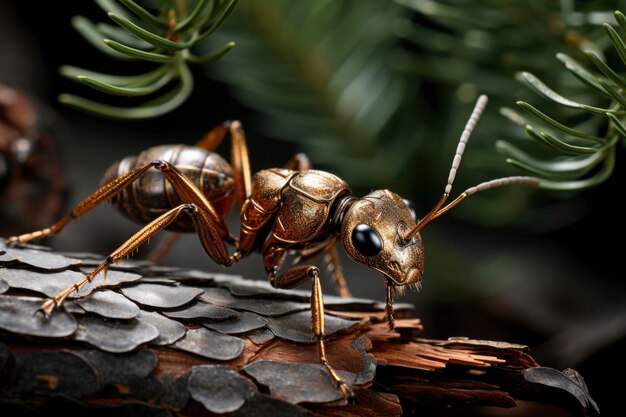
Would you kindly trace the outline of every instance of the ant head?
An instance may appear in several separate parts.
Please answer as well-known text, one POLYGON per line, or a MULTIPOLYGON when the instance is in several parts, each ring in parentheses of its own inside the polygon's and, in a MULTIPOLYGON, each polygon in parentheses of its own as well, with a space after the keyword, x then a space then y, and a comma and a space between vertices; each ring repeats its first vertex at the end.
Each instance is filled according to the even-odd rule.
POLYGON ((404 239, 416 225, 416 214, 412 203, 387 190, 377 190, 354 202, 347 211, 343 220, 341 235, 347 254, 357 262, 382 273, 385 277, 387 286, 398 287, 402 286, 417 287, 421 280, 424 259, 422 242, 419 233, 408 239, 404 239))
POLYGON ((401 291, 407 287, 417 288, 421 280, 424 258, 420 232, 424 226, 455 207, 468 196, 480 191, 515 184, 533 186, 541 185, 538 178, 518 176, 500 178, 481 183, 464 191, 454 200, 446 205, 467 142, 487 102, 487 96, 480 96, 461 135, 448 177, 448 181, 441 199, 431 210, 418 221, 411 204, 397 195, 386 190, 375 191, 353 203, 346 213, 342 227, 342 239, 347 252, 355 261, 384 274, 386 286, 386 309, 389 328, 394 329, 393 310, 393 294, 401 291))

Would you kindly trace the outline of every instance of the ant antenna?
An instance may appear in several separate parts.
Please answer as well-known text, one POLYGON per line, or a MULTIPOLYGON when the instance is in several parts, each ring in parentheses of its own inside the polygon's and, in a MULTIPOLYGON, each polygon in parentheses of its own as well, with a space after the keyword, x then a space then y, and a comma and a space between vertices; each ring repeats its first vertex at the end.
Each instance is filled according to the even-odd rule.
POLYGON ((478 99, 467 123, 461 135, 452 164, 449 174, 448 181, 442 197, 430 212, 420 219, 416 226, 404 237, 404 240, 409 241, 427 224, 433 220, 444 214, 456 206, 467 197, 478 192, 494 188, 511 185, 517 185, 538 186, 540 182, 538 178, 526 176, 516 176, 504 177, 484 182, 469 188, 462 193, 454 200, 444 207, 445 203, 449 197, 456 174, 461 162, 464 151, 469 138, 477 123, 486 105, 488 100, 486 95, 481 95, 478 99))

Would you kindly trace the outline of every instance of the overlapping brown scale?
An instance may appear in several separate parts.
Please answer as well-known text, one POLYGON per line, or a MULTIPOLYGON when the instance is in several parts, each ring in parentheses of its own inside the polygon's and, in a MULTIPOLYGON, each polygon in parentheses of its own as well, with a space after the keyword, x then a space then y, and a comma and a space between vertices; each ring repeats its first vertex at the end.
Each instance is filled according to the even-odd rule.
POLYGON ((367 352, 372 348, 371 341, 366 337, 363 336, 356 338, 351 346, 360 354, 360 358, 362 362, 362 369, 356 374, 355 385, 362 385, 372 382, 375 376, 377 363, 375 357, 367 352))
MULTIPOLYGON (((285 363, 270 361, 255 361, 245 366, 243 370, 260 384, 269 388, 270 394, 275 397, 282 398, 291 403, 325 403, 342 400, 343 395, 331 378, 323 365, 303 363, 285 363)), ((355 375, 349 372, 339 371, 340 376, 350 386, 354 386, 355 375)))
POLYGON ((150 312, 141 310, 138 316, 139 320, 150 324, 154 326, 158 329, 159 335, 156 339, 153 340, 149 343, 156 345, 168 345, 173 343, 182 338, 186 332, 186 327, 178 321, 172 320, 156 312, 150 312))
POLYGON ((163 314, 171 318, 182 320, 207 321, 218 321, 232 319, 236 319, 240 316, 239 313, 231 309, 217 306, 200 301, 196 301, 187 305, 183 308, 174 310, 163 311, 163 314))
POLYGON ((254 331, 247 336, 254 344, 259 345, 264 345, 272 340, 275 336, 273 332, 268 329, 265 328, 254 331))
MULTIPOLYGON (((68 288, 85 278, 85 275, 77 271, 67 270, 55 272, 46 272, 34 271, 27 269, 16 269, 4 268, 0 270, 0 278, 7 282, 10 287, 30 290, 51 297, 68 288)), ((85 285, 79 292, 75 292, 70 295, 70 298, 74 298, 83 297, 89 294, 97 287, 113 287, 125 283, 131 283, 141 280, 141 275, 119 271, 109 271, 105 281, 102 277, 98 276, 92 282, 85 285)))
POLYGON ((11 288, 27 289, 51 297, 63 290, 71 286, 75 283, 83 279, 84 275, 75 271, 66 271, 47 273, 33 271, 26 269, 0 269, 0 278, 7 282, 11 288))
MULTIPOLYGON (((268 318, 268 327, 279 338, 299 343, 313 343, 317 340, 311 331, 311 311, 302 311, 281 316, 268 318)), ((325 315, 324 321, 325 323, 325 334, 329 336, 341 331, 345 331, 358 324, 360 320, 349 320, 328 315, 325 315)))
POLYGON ((0 255, 0 265, 22 265, 45 270, 62 270, 71 267, 75 267, 83 263, 78 259, 70 258, 48 251, 35 250, 19 248, 5 248, 4 253, 0 255))
POLYGON ((0 328, 15 333, 23 335, 56 338, 63 338, 71 335, 77 330, 77 324, 76 320, 73 316, 62 310, 54 311, 48 319, 39 309, 44 299, 33 297, 20 297, 4 295, 0 295, 0 328))
POLYGON ((156 284, 167 285, 176 286, 180 284, 177 280, 169 278, 161 277, 143 277, 141 282, 144 283, 152 283, 156 284))
POLYGON ((159 332, 156 327, 144 321, 134 319, 129 321, 107 320, 97 317, 82 317, 78 319, 78 327, 74 335, 74 339, 86 342, 107 352, 114 352, 118 353, 131 351, 140 345, 151 341, 155 339, 159 336, 159 332))
POLYGON ((188 382, 188 387, 191 397, 195 400, 203 404, 206 409, 216 414, 230 413, 236 411, 242 407, 247 400, 253 397, 256 392, 256 388, 251 381, 225 366, 217 365, 200 365, 192 367, 190 376, 188 382))
POLYGON ((216 322, 210 322, 202 324, 206 327, 221 333, 230 334, 241 334, 250 332, 259 329, 264 328, 268 323, 267 319, 254 313, 245 311, 240 314, 238 318, 216 322))
POLYGON ((190 302, 204 292, 201 289, 184 286, 178 286, 162 285, 151 283, 141 283, 138 285, 122 289, 122 293, 130 299, 144 306, 155 308, 168 309, 180 307, 190 302))
POLYGON ((223 281, 223 285, 228 288, 233 295, 240 297, 251 297, 276 298, 296 300, 307 302, 310 297, 310 293, 302 290, 289 290, 273 288, 267 280, 255 280, 237 279, 235 280, 227 280, 223 281))
POLYGON ((35 393, 42 395, 62 395, 74 398, 82 398, 95 392, 100 388, 97 376, 91 365, 80 356, 72 352, 56 351, 34 351, 16 355, 16 361, 14 377, 7 385, 7 389, 13 396, 31 395, 35 393))
POLYGON ((242 339, 212 331, 205 328, 198 328, 194 329, 188 329, 185 336, 172 345, 173 348, 183 350, 206 358, 223 361, 232 360, 238 357, 243 353, 244 347, 244 343, 242 339))
MULTIPOLYGON (((122 259, 115 263, 109 265, 109 269, 114 270, 118 270, 131 272, 144 270, 147 268, 153 267, 153 262, 147 260, 127 258, 128 259, 122 259)), ((85 252, 61 252, 61 254, 67 257, 78 259, 81 261, 81 266, 87 269, 93 269, 102 263, 107 258, 100 254, 85 252)))
POLYGON ((113 291, 97 291, 74 302, 87 312, 94 313, 107 318, 116 319, 131 319, 137 317, 140 311, 139 307, 122 295, 113 291))
MULTIPOLYGON (((599 415, 600 411, 597 405, 590 396, 586 385, 583 380, 577 372, 571 369, 567 369, 562 372, 552 368, 542 367, 528 368, 522 371, 522 375, 525 381, 540 386, 559 389, 568 393, 579 402, 582 409, 586 409, 593 408, 599 415)), ((530 391, 530 394, 525 399, 534 400, 545 401, 548 395, 545 390, 530 391)))
POLYGON ((117 390, 122 394, 146 400, 160 397, 161 384, 150 376, 158 364, 158 358, 155 352, 149 349, 141 349, 122 354, 105 352, 95 349, 79 351, 75 353, 85 360, 95 370, 101 387, 107 385, 117 390))
POLYGON ((204 293, 199 296, 199 300, 218 306, 231 308, 237 310, 251 311, 260 315, 268 317, 279 316, 293 312, 306 310, 310 310, 310 303, 305 302, 285 301, 277 303, 275 300, 264 298, 246 298, 233 296, 230 291, 224 288, 208 287, 203 287, 204 293))

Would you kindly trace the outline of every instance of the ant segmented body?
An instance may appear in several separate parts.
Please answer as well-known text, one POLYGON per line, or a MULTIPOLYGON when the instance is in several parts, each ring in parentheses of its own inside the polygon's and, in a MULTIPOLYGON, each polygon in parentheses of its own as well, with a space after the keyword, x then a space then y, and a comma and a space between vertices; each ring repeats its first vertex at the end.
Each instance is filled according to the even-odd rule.
POLYGON ((486 182, 468 189, 445 207, 467 141, 488 99, 481 95, 461 137, 443 196, 431 211, 418 220, 412 204, 389 190, 377 190, 361 198, 353 196, 348 184, 331 173, 311 169, 308 159, 302 154, 296 155, 285 167, 262 170, 252 177, 244 134, 239 122, 228 122, 214 129, 195 146, 171 145, 154 147, 135 157, 129 157, 113 165, 105 176, 103 186, 73 209, 70 214, 48 228, 8 239, 9 244, 25 242, 58 233, 72 220, 82 216, 104 201, 108 201, 134 219, 147 224, 111 254, 84 279, 44 303, 41 309, 48 315, 72 293, 81 288, 114 263, 125 257, 162 229, 196 232, 206 253, 219 265, 231 266, 254 251, 261 253, 265 270, 272 285, 278 288, 294 288, 312 279, 313 286, 311 298, 312 330, 318 341, 319 358, 346 398, 352 398, 352 392, 326 359, 324 336, 324 311, 319 268, 305 262, 318 255, 329 254, 335 268, 340 294, 348 294, 339 266, 336 246, 340 241, 353 260, 383 274, 386 286, 386 305, 389 327, 393 330, 393 294, 405 288, 418 288, 424 269, 424 256, 420 230, 428 223, 448 211, 469 195, 486 189, 513 184, 538 186, 539 180, 532 177, 507 177, 486 182), (238 239, 230 234, 224 221, 235 200, 239 203, 241 223, 238 239), (213 152, 229 131, 232 147, 230 164, 213 152), (298 253, 298 264, 281 273, 280 267, 289 252, 298 253), (234 245, 234 252, 230 255, 226 244, 234 245))

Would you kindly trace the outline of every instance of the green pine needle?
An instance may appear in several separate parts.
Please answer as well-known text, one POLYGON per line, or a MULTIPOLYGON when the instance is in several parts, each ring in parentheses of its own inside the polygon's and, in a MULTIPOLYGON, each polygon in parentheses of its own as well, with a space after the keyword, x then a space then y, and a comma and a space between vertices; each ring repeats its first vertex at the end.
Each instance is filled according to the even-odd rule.
POLYGON ((595 54, 591 51, 583 51, 592 63, 609 79, 617 86, 621 89, 626 89, 626 80, 622 76, 618 74, 603 61, 595 54))
POLYGON ((191 39, 187 42, 175 42, 161 36, 155 34, 113 13, 108 13, 108 16, 116 23, 131 34, 155 46, 155 47, 164 49, 168 51, 178 51, 189 48, 194 44, 193 39, 191 39))
POLYGON ((538 120, 542 122, 547 126, 552 128, 555 130, 560 131, 568 135, 591 141, 598 143, 602 143, 603 139, 597 136, 591 135, 576 129, 571 128, 555 120, 528 103, 518 100, 517 105, 538 120))
POLYGON ((140 49, 130 47, 110 39, 104 39, 103 43, 116 51, 134 58, 147 61, 162 63, 171 62, 174 58, 174 56, 160 53, 148 52, 144 51, 140 49))
POLYGON ((101 23, 96 26, 86 18, 78 16, 72 20, 72 24, 85 39, 100 51, 115 59, 131 61, 140 60, 160 64, 157 68, 145 74, 126 76, 101 73, 71 66, 63 66, 60 70, 62 75, 105 94, 132 97, 145 97, 148 101, 136 107, 118 107, 70 94, 62 94, 59 98, 62 103, 89 113, 109 118, 132 120, 156 117, 171 111, 181 105, 192 92, 193 81, 188 64, 212 62, 219 59, 234 47, 234 42, 229 42, 204 57, 191 52, 198 42, 214 33, 236 6, 239 0, 213 1, 199 0, 189 15, 185 12, 183 3, 163 0, 156 2, 161 8, 155 15, 133 0, 94 0, 119 27, 101 23))
MULTIPOLYGON (((626 97, 624 93, 625 80, 622 76, 595 53, 588 51, 581 51, 601 74, 595 73, 585 68, 579 63, 565 54, 558 54, 557 57, 573 75, 602 100, 607 101, 607 108, 589 105, 568 99, 553 91, 531 73, 524 72, 517 75, 519 79, 545 98, 562 106, 580 111, 590 120, 594 120, 595 132, 604 132, 604 137, 588 134, 578 129, 556 121, 526 102, 518 102, 519 106, 546 126, 570 139, 562 140, 547 132, 539 131, 530 125, 525 128, 528 136, 553 148, 559 154, 552 162, 534 159, 511 144, 503 142, 498 143, 499 150, 509 156, 506 161, 545 179, 540 185, 545 188, 570 191, 585 189, 599 185, 611 175, 615 164, 616 145, 626 137, 626 128, 624 121, 626 114, 626 97), (577 140, 596 142, 590 146, 569 142, 577 140), (600 164, 602 168, 596 169, 600 164)), ((620 28, 620 33, 607 23, 603 24, 604 30, 622 63, 626 65, 626 19, 621 12, 615 12, 614 16, 620 28)))
POLYGON ((107 47, 103 42, 103 34, 99 31, 97 26, 93 24, 90 20, 82 16, 75 16, 71 21, 73 26, 85 39, 88 42, 99 51, 115 59, 122 60, 133 60, 134 58, 107 47))
POLYGON ((156 92, 174 79, 174 71, 168 71, 151 83, 135 87, 125 87, 100 81, 99 80, 82 75, 76 76, 77 80, 86 85, 102 92, 114 95, 133 97, 147 96, 156 92))
POLYGON ((69 94, 63 94, 59 96, 59 101, 67 105, 92 114, 107 118, 122 120, 139 120, 143 119, 154 118, 170 112, 182 104, 189 96, 193 89, 193 78, 186 64, 179 62, 177 72, 180 78, 178 84, 173 88, 162 95, 141 105, 134 107, 123 107, 107 105, 87 99, 69 94))
POLYGON ((555 102, 563 106, 576 109, 583 110, 599 114, 603 114, 611 110, 587 105, 580 103, 562 96, 550 88, 530 72, 521 72, 516 75, 517 79, 527 84, 532 89, 547 99, 555 102))
POLYGON ((154 26, 162 29, 166 29, 168 25, 167 21, 154 15, 135 2, 131 0, 118 0, 138 17, 142 20, 154 26))

